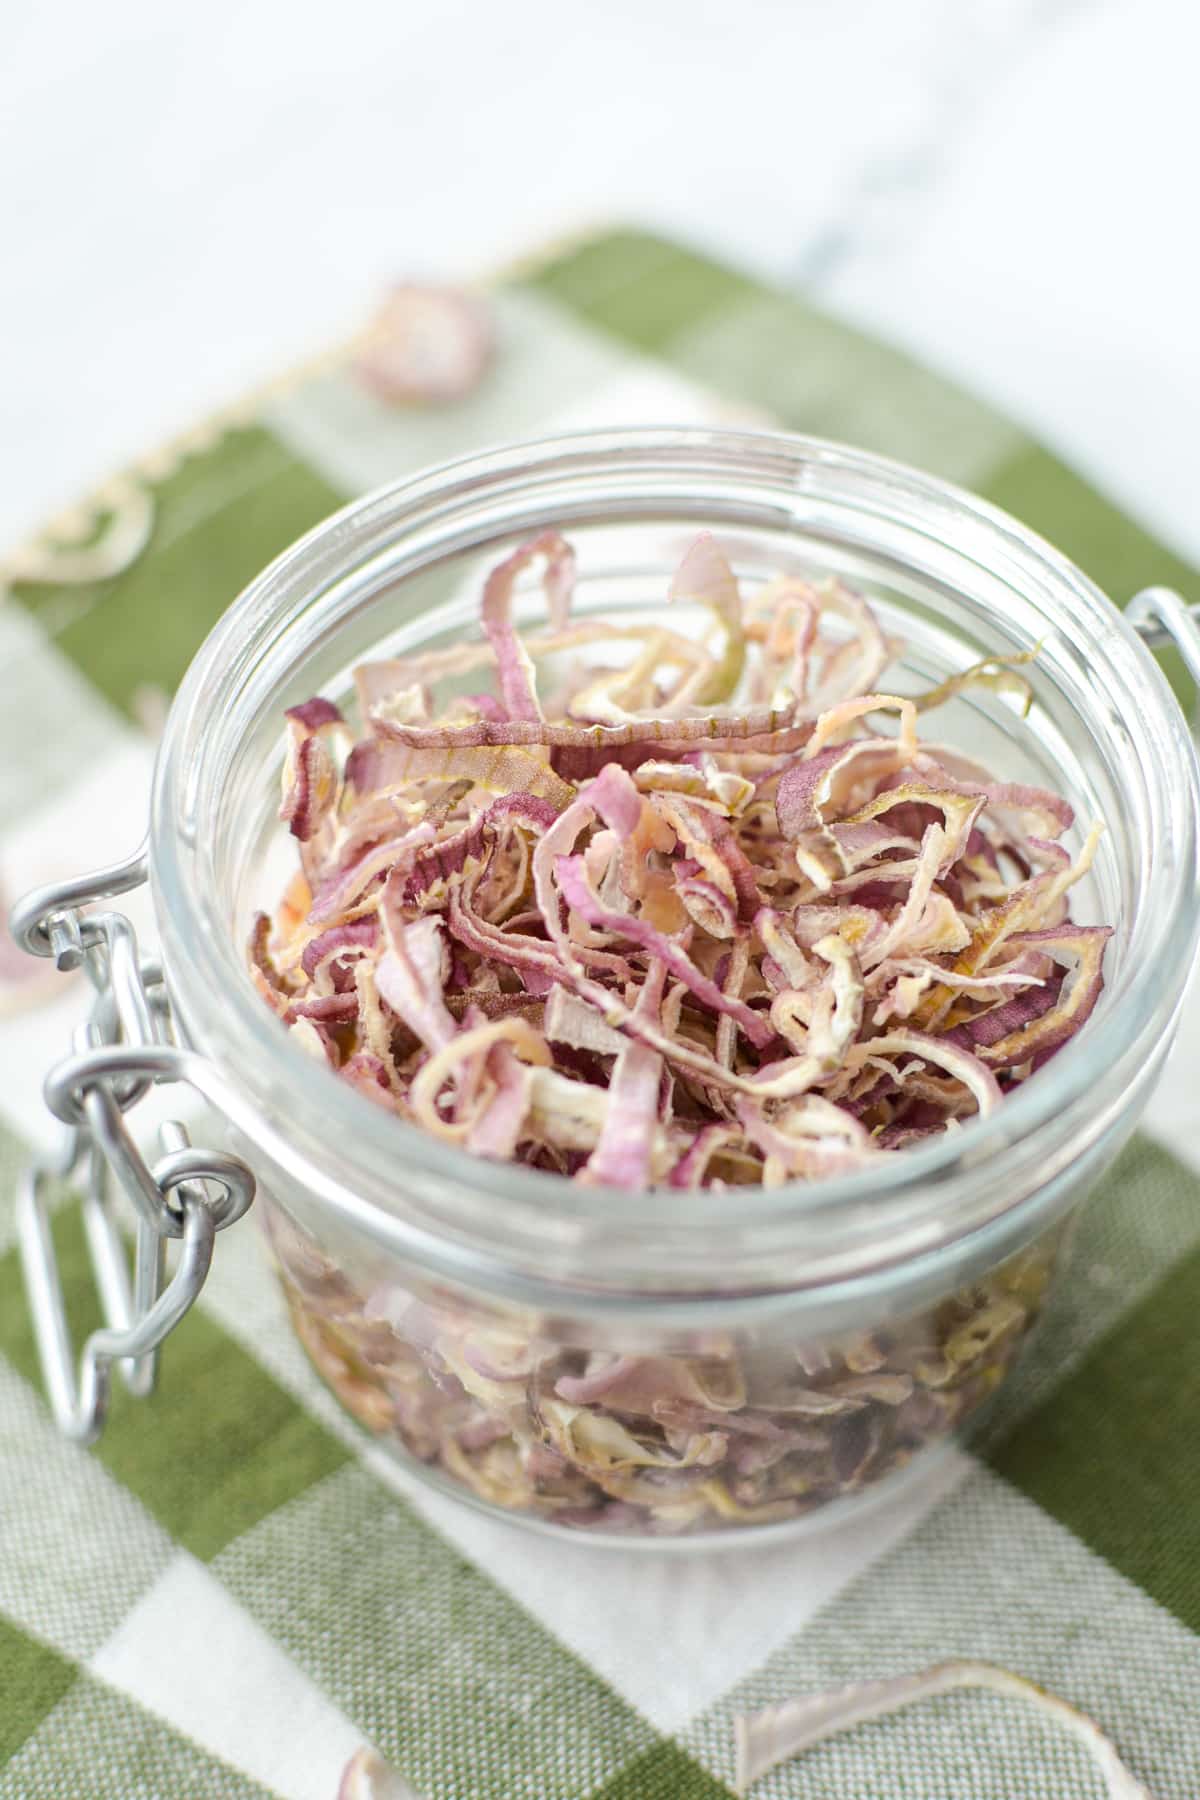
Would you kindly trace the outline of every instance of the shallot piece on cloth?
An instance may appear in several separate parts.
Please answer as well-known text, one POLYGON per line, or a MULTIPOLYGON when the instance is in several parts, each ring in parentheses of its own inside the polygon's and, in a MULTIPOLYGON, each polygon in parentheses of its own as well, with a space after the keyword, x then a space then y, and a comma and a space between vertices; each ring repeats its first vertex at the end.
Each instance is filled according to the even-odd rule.
POLYGON ((1032 1704, 1066 1729, 1089 1752, 1105 1782, 1110 1800, 1153 1800, 1153 1796, 1122 1761, 1114 1744, 1090 1717, 1032 1681, 993 1664, 968 1659, 947 1661, 919 1672, 882 1680, 858 1682, 735 1718, 736 1771, 734 1788, 741 1795, 772 1769, 826 1739, 872 1720, 888 1716, 922 1699, 966 1689, 982 1689, 1032 1704))
POLYGON ((487 306, 479 296, 451 287, 404 283, 393 288, 370 323, 355 363, 362 384, 390 404, 445 404, 468 395, 481 381, 493 353, 493 331, 487 306))
POLYGON ((355 1753, 344 1769, 335 1800, 424 1800, 422 1796, 405 1781, 398 1772, 372 1749, 365 1747, 355 1753))

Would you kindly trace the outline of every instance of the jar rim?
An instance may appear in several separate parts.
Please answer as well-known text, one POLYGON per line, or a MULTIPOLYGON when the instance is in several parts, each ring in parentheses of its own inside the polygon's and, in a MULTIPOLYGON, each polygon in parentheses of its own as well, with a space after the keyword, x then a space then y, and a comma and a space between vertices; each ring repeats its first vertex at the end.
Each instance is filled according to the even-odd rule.
POLYGON ((240 1131, 354 1227, 411 1258, 511 1293, 581 1285, 596 1291, 699 1289, 705 1257, 737 1260, 749 1233, 789 1260, 787 1286, 798 1284, 797 1259, 812 1255, 813 1281, 850 1280, 986 1229, 1035 1192, 1017 1171, 1041 1170, 1040 1194, 1098 1129, 1099 1097, 1131 1082, 1172 1031, 1200 925, 1194 877, 1135 913, 1130 954, 1106 1000, 1104 1032, 1085 1029, 1003 1107, 947 1136, 851 1175, 728 1196, 706 1191, 635 1196, 504 1163, 485 1166, 492 1222, 476 1217, 480 1162, 386 1113, 291 1045, 246 977, 243 946, 234 943, 214 895, 197 878, 221 783, 214 781, 221 694, 269 658, 292 627, 297 596, 361 566, 420 519, 459 520, 488 503, 489 536, 496 536, 496 502, 561 468, 629 484, 642 467, 726 469, 778 492, 781 503, 820 493, 823 483, 850 483, 876 506, 933 509, 940 530, 970 530, 973 543, 1054 588, 1091 660, 1129 704, 1128 725, 1148 803, 1147 869, 1167 844, 1183 870, 1196 870, 1200 781, 1192 738, 1162 673, 1113 603, 1069 560, 1001 510, 959 488, 884 457, 796 434, 668 426, 582 432, 513 444, 449 462, 355 500, 280 555, 233 602, 196 655, 171 708, 156 762, 151 831, 151 880, 168 978, 188 1036, 216 1064, 222 1102, 240 1131), (268 1116, 283 1091, 292 1096, 296 1119, 322 1120, 322 1130, 282 1131, 268 1116), (403 1158, 407 1193, 401 1205, 386 1174, 403 1158), (679 1262, 679 1245, 694 1247, 693 1281, 679 1262), (586 1246, 588 1275, 577 1267, 586 1246))

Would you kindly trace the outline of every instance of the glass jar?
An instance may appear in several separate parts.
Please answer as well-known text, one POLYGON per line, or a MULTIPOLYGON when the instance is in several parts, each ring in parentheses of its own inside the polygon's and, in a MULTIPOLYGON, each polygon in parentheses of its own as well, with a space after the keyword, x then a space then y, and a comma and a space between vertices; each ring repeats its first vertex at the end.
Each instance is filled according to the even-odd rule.
MULTIPOLYGON (((240 1152, 252 1166, 294 1325, 320 1373, 359 1420, 433 1483, 516 1518, 622 1540, 810 1526, 888 1493, 967 1427, 1013 1365, 1056 1278, 1071 1214, 1132 1129, 1168 1050, 1197 935, 1197 765, 1186 725, 1156 664, 1114 607, 1076 568, 1010 518, 950 486, 875 457, 796 437, 686 429, 587 434, 498 450, 402 483, 349 507, 280 557, 233 605, 200 651, 171 709, 152 800, 151 877, 168 987, 190 1044, 212 1062, 240 1152), (292 864, 277 818, 283 709, 319 692, 343 702, 356 661, 429 647, 475 632, 480 576, 516 542, 553 524, 579 552, 578 612, 652 612, 688 538, 701 525, 715 530, 748 587, 784 572, 835 572, 868 593, 889 635, 903 640, 895 686, 917 692, 981 658, 1037 650, 1028 718, 1010 697, 971 689, 941 710, 938 730, 1004 776, 1051 786, 1108 827, 1074 913, 1114 925, 1103 997, 1082 1033, 995 1114, 849 1177, 776 1189, 632 1195, 473 1158, 392 1118, 293 1046, 249 983, 244 950, 253 913, 276 904, 292 864)), ((539 618, 541 594, 519 589, 517 618, 539 618)))

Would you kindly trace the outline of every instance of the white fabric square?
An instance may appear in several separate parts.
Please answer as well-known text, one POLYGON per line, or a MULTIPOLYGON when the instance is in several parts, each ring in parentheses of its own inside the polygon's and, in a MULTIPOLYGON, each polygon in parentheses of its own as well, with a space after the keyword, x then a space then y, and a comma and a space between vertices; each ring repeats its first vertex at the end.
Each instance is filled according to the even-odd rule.
POLYGON ((343 1766, 361 1743, 361 1734, 196 1559, 179 1550, 156 1582, 93 1659, 91 1670, 205 1748, 259 1781, 286 1800, 333 1800, 343 1766))

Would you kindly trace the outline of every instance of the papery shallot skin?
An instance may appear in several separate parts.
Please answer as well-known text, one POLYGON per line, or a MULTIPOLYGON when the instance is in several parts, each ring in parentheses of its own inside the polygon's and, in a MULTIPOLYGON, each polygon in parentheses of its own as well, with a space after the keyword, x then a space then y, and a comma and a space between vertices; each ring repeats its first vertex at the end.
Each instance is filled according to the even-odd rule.
POLYGON ((450 287, 407 282, 398 284, 383 300, 365 335, 354 366, 361 383, 383 401, 395 405, 442 405, 462 399, 480 383, 491 360, 494 336, 489 312, 479 296, 450 287))

